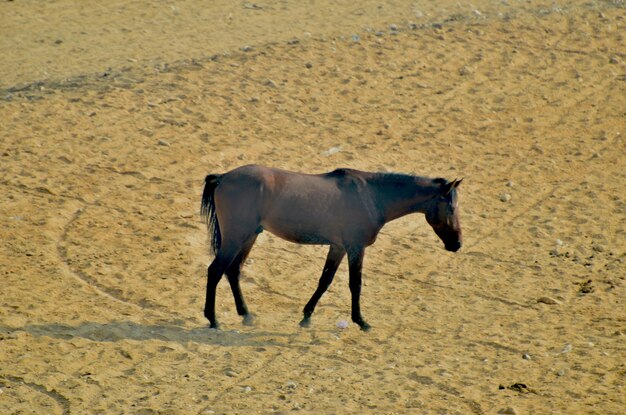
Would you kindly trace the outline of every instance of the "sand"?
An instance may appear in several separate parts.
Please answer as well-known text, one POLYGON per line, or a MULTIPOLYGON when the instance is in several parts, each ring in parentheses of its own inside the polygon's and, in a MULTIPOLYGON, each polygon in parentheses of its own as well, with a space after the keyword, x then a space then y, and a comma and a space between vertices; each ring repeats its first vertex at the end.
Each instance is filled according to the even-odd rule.
POLYGON ((248 414, 252 413, 513 414, 618 414, 626 412, 626 271, 626 144, 626 11, 621 1, 437 2, 273 2, 110 2, 98 6, 61 0, 44 2, 7 1, 0 3, 0 276, 0 414, 248 414), (218 286, 217 312, 224 329, 211 331, 202 315, 206 269, 211 260, 206 229, 198 213, 204 178, 250 162, 316 174, 340 167, 461 178, 461 217, 466 245, 457 253, 448 253, 421 215, 411 215, 388 224, 365 256, 362 309, 373 329, 366 334, 348 322, 350 299, 345 262, 319 305, 309 330, 298 327, 302 308, 315 289, 328 248, 291 244, 263 232, 244 269, 241 288, 257 321, 252 328, 241 324, 226 280, 218 286))

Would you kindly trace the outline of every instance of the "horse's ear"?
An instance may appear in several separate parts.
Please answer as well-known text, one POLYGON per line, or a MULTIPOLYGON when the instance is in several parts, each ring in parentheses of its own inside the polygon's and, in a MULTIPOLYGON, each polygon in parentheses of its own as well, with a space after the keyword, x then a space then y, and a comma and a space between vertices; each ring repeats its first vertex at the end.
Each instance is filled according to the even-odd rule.
POLYGON ((446 182, 446 183, 442 185, 442 195, 447 196, 454 188, 458 187, 463 180, 464 179, 459 180, 455 179, 451 182, 446 182))

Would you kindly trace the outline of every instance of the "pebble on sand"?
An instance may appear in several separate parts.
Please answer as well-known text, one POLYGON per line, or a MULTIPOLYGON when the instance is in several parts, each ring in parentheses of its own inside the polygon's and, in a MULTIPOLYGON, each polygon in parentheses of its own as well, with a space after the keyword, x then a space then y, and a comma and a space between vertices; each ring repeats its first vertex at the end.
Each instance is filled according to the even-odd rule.
POLYGON ((346 320, 341 320, 337 322, 337 327, 340 329, 344 329, 348 328, 349 324, 346 320))
POLYGON ((512 407, 506 407, 508 408, 503 408, 498 411, 498 414, 509 415, 516 415, 517 413, 517 411, 512 407))
POLYGON ((510 201, 511 197, 512 196, 508 193, 503 193, 500 195, 500 199, 502 202, 506 202, 510 201))
POLYGON ((472 68, 466 65, 463 65, 459 70, 459 74, 463 76, 471 75, 474 72, 472 68))
POLYGON ((341 151, 343 149, 339 146, 335 146, 337 147, 332 147, 325 151, 320 154, 323 156, 329 156, 337 153, 341 151))
POLYGON ((560 304, 560 302, 553 298, 546 296, 544 296, 537 299, 537 302, 540 303, 551 305, 556 305, 560 304))

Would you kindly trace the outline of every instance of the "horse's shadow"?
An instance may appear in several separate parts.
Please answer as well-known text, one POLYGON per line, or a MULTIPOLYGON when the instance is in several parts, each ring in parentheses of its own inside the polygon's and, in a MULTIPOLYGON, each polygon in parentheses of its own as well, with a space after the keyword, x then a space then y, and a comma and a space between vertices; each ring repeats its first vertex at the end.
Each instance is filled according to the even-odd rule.
POLYGON ((172 342, 186 345, 190 342, 200 344, 205 344, 234 347, 247 346, 266 347, 271 346, 282 347, 293 344, 298 333, 283 333, 260 331, 243 332, 235 330, 226 331, 211 329, 205 326, 193 328, 185 328, 170 322, 147 325, 129 321, 114 321, 105 323, 85 322, 75 326, 57 323, 39 324, 26 325, 21 327, 11 327, 0 325, 0 333, 12 333, 25 332, 37 337, 48 337, 66 340, 81 338, 97 342, 116 342, 126 340, 142 341, 149 340, 159 340, 165 342, 172 342))

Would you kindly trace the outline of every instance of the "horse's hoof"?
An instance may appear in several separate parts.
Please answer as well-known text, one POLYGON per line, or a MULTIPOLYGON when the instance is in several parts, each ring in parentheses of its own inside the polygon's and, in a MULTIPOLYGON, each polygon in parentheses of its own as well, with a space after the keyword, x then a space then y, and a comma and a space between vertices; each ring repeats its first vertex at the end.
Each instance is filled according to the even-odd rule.
POLYGON ((242 321, 243 325, 248 326, 253 326, 255 322, 255 319, 253 315, 248 313, 249 314, 245 314, 242 321))
POLYGON ((216 321, 213 322, 212 321, 209 328, 212 329, 218 330, 220 327, 219 323, 216 321))
POLYGON ((358 323, 361 329, 361 330, 366 332, 370 330, 371 328, 371 326, 367 323, 365 321, 361 321, 363 322, 358 323))
POLYGON ((304 317, 300 323, 299 322, 300 327, 307 328, 309 328, 311 324, 311 321, 309 317, 304 317))

